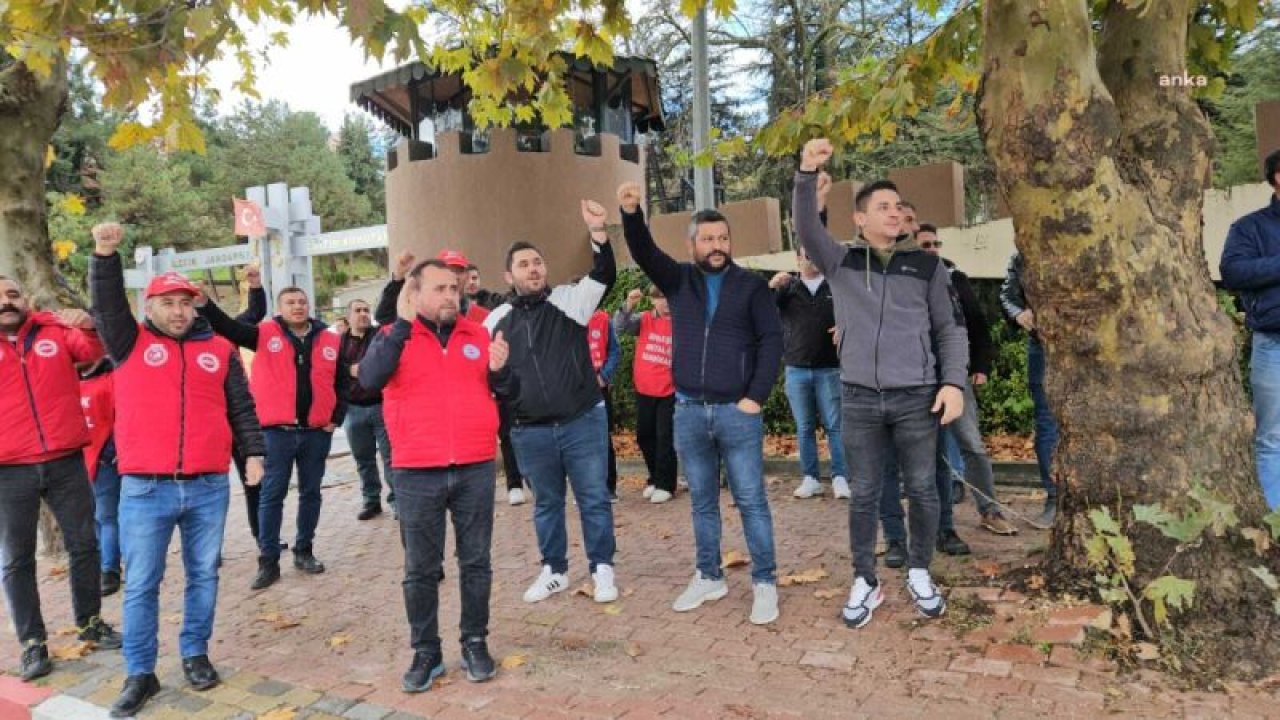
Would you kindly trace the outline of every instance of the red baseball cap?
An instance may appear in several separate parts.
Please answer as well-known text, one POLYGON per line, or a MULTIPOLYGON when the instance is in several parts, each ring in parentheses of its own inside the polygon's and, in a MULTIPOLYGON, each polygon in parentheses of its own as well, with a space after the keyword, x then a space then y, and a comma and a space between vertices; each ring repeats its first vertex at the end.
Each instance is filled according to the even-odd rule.
POLYGON ((181 274, 176 272, 167 272, 153 278, 147 286, 143 297, 147 299, 155 296, 178 292, 187 294, 193 297, 199 295, 201 290, 181 274))
POLYGON ((437 258, 448 266, 459 269, 466 269, 471 265, 465 255, 458 251, 450 250, 441 250, 437 258))

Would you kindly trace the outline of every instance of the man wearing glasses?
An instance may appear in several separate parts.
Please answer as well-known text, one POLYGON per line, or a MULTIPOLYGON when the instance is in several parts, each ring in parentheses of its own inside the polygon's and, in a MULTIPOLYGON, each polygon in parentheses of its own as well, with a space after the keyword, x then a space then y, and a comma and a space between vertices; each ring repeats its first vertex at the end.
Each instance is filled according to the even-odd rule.
POLYGON ((390 446, 383 415, 381 390, 368 390, 358 382, 359 364, 366 353, 375 334, 370 304, 362 300, 353 300, 348 305, 346 317, 349 329, 342 334, 340 356, 349 367, 352 381, 347 386, 348 409, 344 429, 361 482, 363 506, 357 517, 362 521, 371 519, 382 513, 381 497, 382 487, 381 478, 385 478, 388 490, 386 500, 396 515, 396 500, 389 469, 390 459, 390 446), (380 455, 382 463, 382 473, 380 478, 377 462, 380 455))

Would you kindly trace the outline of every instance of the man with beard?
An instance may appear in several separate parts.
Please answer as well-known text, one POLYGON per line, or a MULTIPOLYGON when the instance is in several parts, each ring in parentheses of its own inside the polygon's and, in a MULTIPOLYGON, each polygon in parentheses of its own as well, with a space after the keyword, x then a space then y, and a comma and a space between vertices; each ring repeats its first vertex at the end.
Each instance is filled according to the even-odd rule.
POLYGON ((763 408, 775 383, 783 350, 782 329, 776 305, 765 280, 733 263, 728 219, 713 209, 694 213, 688 232, 691 263, 680 263, 661 251, 652 238, 641 208, 641 191, 638 183, 625 183, 617 190, 626 241, 636 263, 668 299, 673 323, 673 371, 676 388, 675 446, 689 484, 696 549, 696 571, 686 590, 674 601, 673 610, 685 613, 728 593, 721 566, 720 471, 722 461, 728 469, 728 486, 738 507, 752 563, 753 603, 749 619, 754 624, 769 624, 779 617, 773 528, 763 473, 763 408))
POLYGON ((390 467, 390 443, 385 423, 382 394, 378 391, 366 388, 358 382, 359 364, 368 350, 375 336, 370 305, 363 300, 355 299, 348 304, 347 313, 348 329, 341 334, 340 357, 349 367, 352 380, 347 386, 348 409, 344 429, 361 482, 363 506, 356 519, 363 521, 369 520, 382 513, 381 496, 383 477, 386 481, 388 490, 387 500, 394 514, 398 513, 390 467), (379 455, 382 461, 382 475, 378 469, 379 455))
POLYGON ((41 500, 49 506, 59 526, 70 561, 68 575, 79 638, 104 649, 120 648, 121 636, 99 618, 101 604, 100 555, 94 527, 94 504, 82 450, 90 441, 81 408, 76 364, 96 361, 104 354, 89 315, 79 310, 64 310, 58 313, 32 311, 18 282, 0 275, 0 415, 6 426, 0 437, 0 555, 3 559, 3 585, 8 612, 22 649, 20 676, 26 681, 48 674, 52 669, 36 576, 37 527, 41 500))
POLYGON ((613 602, 619 596, 614 579, 613 558, 616 546, 612 510, 607 486, 608 430, 606 409, 589 354, 587 324, 616 277, 614 254, 604 227, 604 209, 597 204, 582 201, 582 213, 590 232, 594 267, 579 283, 548 288, 548 269, 540 250, 528 242, 516 242, 507 250, 506 279, 514 288, 515 298, 494 310, 484 324, 492 332, 502 331, 510 346, 509 366, 516 388, 507 401, 512 419, 512 440, 521 470, 535 491, 534 523, 542 559, 542 571, 522 597, 527 603, 539 602, 569 588, 565 517, 566 479, 571 486, 579 510, 596 602, 613 602))
POLYGON ((263 476, 263 440, 247 380, 234 345, 215 335, 205 320, 197 318, 193 300, 201 291, 178 273, 166 273, 153 279, 144 292, 146 321, 140 326, 131 315, 118 248, 124 232, 119 224, 107 223, 94 227, 95 250, 90 267, 90 289, 102 336, 115 366, 115 432, 121 488, 119 515, 125 566, 128 572, 124 601, 124 653, 127 678, 110 716, 133 717, 160 688, 155 672, 158 646, 159 592, 174 528, 181 532, 185 587, 182 628, 179 639, 184 675, 194 690, 216 687, 220 679, 207 654, 214 621, 219 575, 218 567, 229 500, 228 473, 233 435, 247 458, 247 484, 256 485, 263 476))

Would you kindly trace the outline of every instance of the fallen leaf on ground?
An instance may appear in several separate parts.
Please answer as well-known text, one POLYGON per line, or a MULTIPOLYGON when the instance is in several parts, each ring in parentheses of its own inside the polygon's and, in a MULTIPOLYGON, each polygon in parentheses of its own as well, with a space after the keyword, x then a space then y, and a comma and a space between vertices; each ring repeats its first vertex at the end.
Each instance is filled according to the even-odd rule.
POLYGON ((1028 577, 1027 584, 1028 589, 1033 590, 1040 590, 1044 588, 1046 583, 1044 576, 1040 574, 1034 574, 1028 577))
POLYGON ((1000 563, 988 560, 973 561, 973 568, 983 575, 988 578, 994 578, 1000 575, 1002 571, 1000 563))
POLYGON ((509 670, 517 668, 525 664, 527 658, 523 655, 507 655, 500 663, 500 668, 509 670))
POLYGON ((68 626, 60 629, 56 631, 56 635, 61 636, 69 636, 78 634, 79 630, 76 626, 68 626))
POLYGON ((300 626, 302 621, 286 616, 278 612, 274 613, 267 613, 259 616, 258 620, 265 622, 270 623, 275 630, 283 630, 300 626))
POLYGON ((748 558, 744 556, 736 550, 731 550, 724 554, 722 562, 722 569, 741 567, 747 566, 750 562, 748 558))
POLYGON ((298 711, 296 707, 292 706, 282 706, 257 716, 257 720, 295 720, 298 711))
POLYGON ((627 588, 621 591, 621 597, 631 597, 635 592, 634 588, 627 588))
POLYGON ((611 603, 604 606, 602 611, 606 614, 612 616, 619 616, 622 612, 622 606, 616 603, 611 603))
POLYGON ((636 642, 630 642, 626 645, 625 650, 626 654, 633 659, 638 657, 643 654, 643 650, 636 642))
POLYGON ((821 599, 831 599, 839 596, 841 592, 840 589, 830 588, 828 589, 819 589, 814 591, 814 597, 821 599))
POLYGON ((586 582, 576 588, 572 594, 576 596, 579 595, 589 598, 594 598, 594 587, 592 583, 586 582))
POLYGON ((332 650, 347 644, 351 641, 351 636, 347 634, 336 634, 328 639, 328 645, 332 650))
POLYGON ((810 584, 819 582, 831 576, 830 573, 822 567, 817 567, 782 576, 777 582, 778 586, 785 587, 795 585, 810 584))
POLYGON ((1135 657, 1140 660, 1148 661, 1157 660, 1160 656, 1159 648, 1155 644, 1147 642, 1140 642, 1135 645, 1134 650, 1135 657))
POLYGON ((82 658, 88 654, 94 647, 90 642, 81 642, 68 646, 55 647, 50 649, 50 655, 59 660, 74 660, 82 658))
POLYGON ((51 577, 58 577, 64 575, 69 571, 66 565, 54 565, 49 568, 48 575, 51 577))

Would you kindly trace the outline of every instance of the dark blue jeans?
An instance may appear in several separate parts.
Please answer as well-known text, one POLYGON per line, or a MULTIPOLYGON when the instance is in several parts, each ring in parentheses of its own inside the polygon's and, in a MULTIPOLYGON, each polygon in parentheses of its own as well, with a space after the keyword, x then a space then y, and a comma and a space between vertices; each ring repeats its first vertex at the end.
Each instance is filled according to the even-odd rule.
POLYGON ((298 487, 297 533, 293 548, 295 552, 311 552, 322 504, 321 487, 332 438, 331 433, 319 429, 289 430, 270 426, 264 430, 266 450, 265 471, 260 494, 259 517, 259 547, 261 557, 278 558, 281 551, 279 545, 284 501, 289 489, 290 477, 295 465, 297 469, 298 487))
POLYGON ((380 506, 381 479, 385 477, 388 488, 387 502, 394 507, 396 500, 390 465, 390 446, 381 404, 369 406, 349 405, 344 425, 344 429, 360 480, 363 501, 366 506, 380 506), (380 455, 382 463, 382 472, 380 477, 377 463, 380 455))
POLYGON ((819 455, 816 434, 817 426, 820 422, 826 432, 830 451, 832 477, 847 477, 841 438, 840 400, 841 384, 838 368, 805 368, 788 366, 784 369, 786 394, 795 420, 799 453, 803 475, 817 479, 819 475, 819 455))
POLYGON ((1041 482, 1050 500, 1056 499, 1057 490, 1051 475, 1053 453, 1058 439, 1058 426, 1050 408, 1044 386, 1046 367, 1046 359, 1043 344, 1034 336, 1030 336, 1028 343, 1028 383, 1034 406, 1034 447, 1041 482))
POLYGON ((395 485, 399 489, 400 531, 405 553, 404 600, 410 627, 411 647, 416 650, 440 650, 438 618, 439 583, 443 576, 447 516, 451 516, 454 528, 461 600, 460 640, 487 636, 492 578, 490 554, 493 523, 496 471, 494 461, 438 469, 395 469, 395 485))
POLYGON ((118 516, 121 487, 121 479, 116 466, 116 452, 113 440, 108 440, 100 455, 93 483, 93 491, 95 503, 95 521, 100 549, 101 567, 102 572, 113 571, 119 573, 121 569, 121 555, 118 516))
POLYGON ((736 501, 752 563, 752 583, 774 583, 776 574, 775 548, 771 516, 763 474, 763 413, 745 414, 733 404, 705 404, 677 400, 675 415, 675 446, 689 484, 692 518, 696 548, 696 566, 704 578, 715 579, 723 577, 721 566, 720 468, 722 460, 727 469, 729 490, 736 501))
POLYGON ((512 428, 512 440, 520 468, 535 493, 534 522, 543 564, 551 566, 554 573, 566 573, 568 567, 565 511, 566 477, 572 488, 579 511, 590 571, 594 572, 597 564, 613 564, 615 541, 612 508, 607 487, 609 438, 605 405, 602 400, 597 406, 565 424, 519 425, 512 428))

